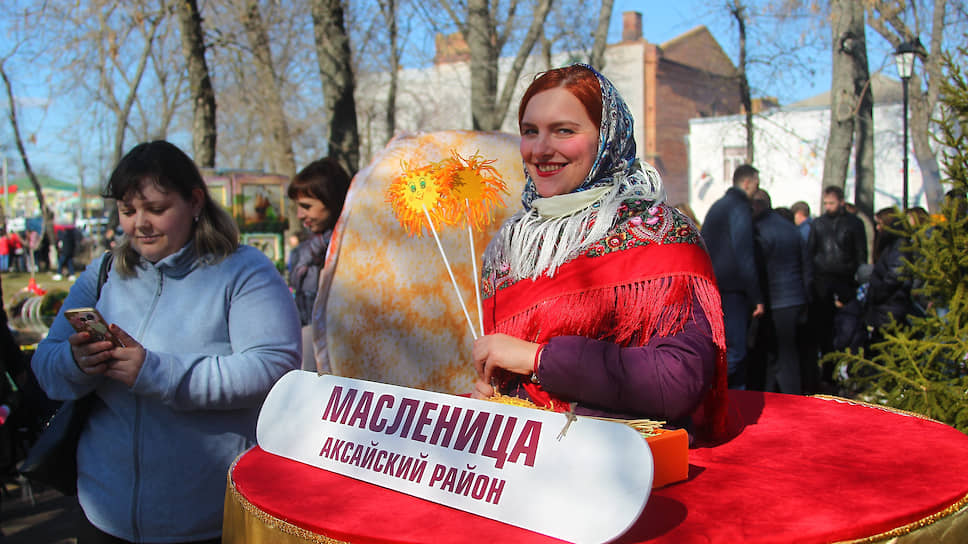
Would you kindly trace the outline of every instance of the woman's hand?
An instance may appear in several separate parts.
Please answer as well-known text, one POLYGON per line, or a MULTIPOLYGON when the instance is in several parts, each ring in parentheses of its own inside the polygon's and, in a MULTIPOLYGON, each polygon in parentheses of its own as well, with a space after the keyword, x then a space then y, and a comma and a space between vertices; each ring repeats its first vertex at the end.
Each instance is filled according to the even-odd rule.
MULTIPOLYGON (((474 342, 472 354, 479 381, 489 388, 495 369, 500 368, 512 373, 528 375, 534 370, 534 360, 540 344, 530 342, 507 335, 498 333, 481 337, 474 342)), ((473 395, 486 392, 480 385, 476 385, 473 395)))
POLYGON ((132 387, 137 379, 146 357, 146 350, 131 336, 115 324, 111 324, 109 328, 113 335, 120 340, 125 347, 116 347, 110 352, 113 359, 104 372, 104 375, 132 387))
POLYGON ((108 367, 107 363, 112 357, 112 349, 114 345, 109 341, 93 341, 91 334, 87 332, 77 332, 68 337, 73 359, 82 372, 89 375, 95 375, 104 374, 108 367))
POLYGON ((470 394, 471 398, 485 400, 495 395, 495 388, 488 383, 481 380, 477 380, 474 385, 474 388, 470 394))

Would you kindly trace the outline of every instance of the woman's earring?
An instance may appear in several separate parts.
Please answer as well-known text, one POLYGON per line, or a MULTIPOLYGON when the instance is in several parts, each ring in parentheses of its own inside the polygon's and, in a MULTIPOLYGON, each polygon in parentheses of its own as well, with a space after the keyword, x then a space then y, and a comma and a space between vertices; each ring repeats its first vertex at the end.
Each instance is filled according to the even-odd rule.
POLYGON ((194 221, 196 224, 199 220, 199 215, 195 215, 194 217, 194 221))

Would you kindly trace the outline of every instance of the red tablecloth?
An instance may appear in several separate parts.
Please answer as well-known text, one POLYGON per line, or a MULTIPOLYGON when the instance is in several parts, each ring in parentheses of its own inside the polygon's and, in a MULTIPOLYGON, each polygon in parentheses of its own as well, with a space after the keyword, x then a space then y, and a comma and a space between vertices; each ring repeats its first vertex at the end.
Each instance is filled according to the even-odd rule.
MULTIPOLYGON (((918 417, 838 399, 733 391, 729 394, 735 437, 719 446, 690 450, 690 479, 653 492, 639 521, 619 542, 687 543, 692 542, 830 542, 860 539, 868 541, 932 530, 953 542, 968 542, 968 436, 948 426, 918 417)), ((231 470, 226 505, 226 542, 245 542, 244 528, 230 527, 230 508, 246 512, 279 531, 302 534, 309 541, 341 541, 359 543, 386 543, 557 542, 550 538, 285 459, 256 448, 241 456, 231 470)), ((574 500, 583 500, 577 489, 574 500)))

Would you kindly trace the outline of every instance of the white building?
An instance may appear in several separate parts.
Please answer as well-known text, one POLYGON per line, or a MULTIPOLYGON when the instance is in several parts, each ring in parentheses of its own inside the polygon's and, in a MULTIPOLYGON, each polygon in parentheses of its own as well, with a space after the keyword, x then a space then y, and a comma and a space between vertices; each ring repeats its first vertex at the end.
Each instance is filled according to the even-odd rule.
MULTIPOLYGON (((799 199, 808 202, 813 215, 821 214, 822 180, 825 154, 830 124, 829 92, 790 106, 766 111, 754 116, 754 135, 755 165, 760 171, 761 187, 771 195, 774 207, 788 207, 799 199)), ((730 187, 733 168, 745 161, 745 142, 744 115, 691 119, 689 135, 689 161, 690 167, 689 202, 701 222, 710 206, 730 187)), ((874 210, 901 204, 903 189, 903 158, 901 152, 903 144, 903 106, 900 100, 901 90, 899 82, 875 74, 873 89, 875 100, 873 115, 874 129, 874 165, 875 187, 874 210)), ((909 158, 909 206, 927 207, 919 168, 911 147, 909 158)), ((848 167, 845 194, 846 201, 854 201, 854 160, 848 167)))

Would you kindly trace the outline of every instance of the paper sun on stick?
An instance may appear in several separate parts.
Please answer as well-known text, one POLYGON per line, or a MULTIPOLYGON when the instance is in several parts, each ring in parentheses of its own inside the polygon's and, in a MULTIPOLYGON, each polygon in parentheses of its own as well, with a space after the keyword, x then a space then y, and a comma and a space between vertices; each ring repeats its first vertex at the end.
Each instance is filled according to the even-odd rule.
POLYGON ((445 159, 440 163, 442 175, 449 179, 450 194, 446 200, 444 215, 449 224, 457 224, 466 223, 467 227, 480 330, 481 335, 484 335, 483 315, 478 277, 474 239, 472 227, 479 231, 492 220, 492 212, 495 207, 503 205, 502 192, 507 194, 506 184, 492 165, 495 160, 485 160, 478 152, 465 159, 453 150, 451 158, 445 159))
MULTIPOLYGON (((443 208, 439 205, 443 192, 440 182, 440 178, 436 175, 438 164, 432 164, 417 168, 410 168, 406 162, 401 162, 401 175, 393 180, 387 191, 386 201, 390 203, 394 213, 402 225, 407 229, 410 236, 421 234, 424 224, 424 209, 426 209, 432 218, 440 223, 443 219, 443 208)), ((429 227, 433 230, 433 222, 429 227)))
POLYGON ((443 207, 441 201, 445 189, 438 174, 439 164, 432 164, 417 168, 409 168, 406 162, 401 162, 402 172, 400 176, 392 181, 386 195, 386 201, 390 203, 397 218, 408 231, 410 236, 422 233, 423 219, 425 219, 434 238, 469 326, 474 340, 478 337, 460 291, 435 227, 434 217, 440 222, 442 218, 443 207))
POLYGON ((478 152, 465 159, 453 150, 452 156, 440 162, 440 176, 448 181, 449 192, 445 199, 444 219, 451 225, 460 225, 465 223, 480 231, 485 226, 489 224, 493 218, 493 209, 504 204, 501 193, 507 194, 506 184, 493 166, 495 160, 485 160, 478 152))

